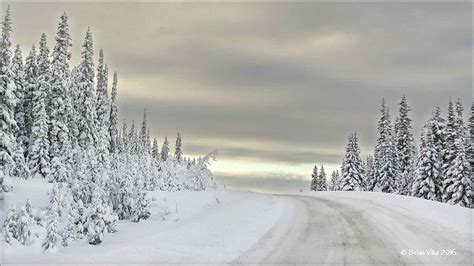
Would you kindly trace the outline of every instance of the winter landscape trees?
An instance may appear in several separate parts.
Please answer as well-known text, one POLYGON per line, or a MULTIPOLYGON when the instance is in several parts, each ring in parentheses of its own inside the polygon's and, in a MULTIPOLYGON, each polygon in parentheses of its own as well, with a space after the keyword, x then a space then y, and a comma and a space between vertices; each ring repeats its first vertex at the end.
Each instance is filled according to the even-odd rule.
POLYGON ((79 65, 71 68, 71 41, 68 16, 64 13, 59 20, 53 50, 49 49, 46 34, 41 34, 38 51, 33 45, 24 63, 19 45, 11 53, 11 38, 12 26, 9 7, 7 8, 2 27, 2 34, 0 42, 0 175, 0 192, 16 193, 8 181, 12 178, 33 179, 53 183, 50 195, 50 205, 46 212, 37 211, 29 202, 18 211, 12 205, 7 213, 3 231, 7 244, 15 241, 27 246, 31 241, 41 241, 45 251, 51 252, 75 239, 85 239, 91 246, 103 243, 105 234, 117 232, 117 220, 129 219, 135 223, 150 217, 148 190, 200 190, 215 188, 214 178, 207 168, 210 157, 191 159, 183 155, 181 134, 177 136, 174 156, 170 152, 167 137, 160 152, 155 138, 152 148, 150 138, 150 129, 145 113, 139 133, 135 128, 133 121, 130 129, 125 124, 122 130, 118 130, 118 75, 114 72, 110 94, 109 89, 108 68, 103 50, 99 52, 97 69, 94 65, 94 45, 91 29, 86 30, 79 65), (45 238, 37 240, 30 232, 30 226, 35 221, 45 238))
POLYGON ((412 111, 404 95, 399 104, 399 113, 393 126, 391 122, 389 110, 384 101, 382 103, 381 114, 377 129, 377 139, 373 157, 369 155, 365 164, 362 163, 359 155, 360 151, 355 133, 350 135, 344 159, 341 168, 341 176, 337 172, 333 172, 329 188, 333 190, 353 190, 378 191, 403 195, 408 195, 465 207, 473 207, 472 199, 473 195, 472 186, 473 181, 472 168, 474 160, 473 152, 474 102, 471 108, 469 123, 469 128, 466 127, 463 118, 463 107, 460 99, 448 102, 447 115, 446 119, 442 117, 440 108, 437 106, 422 129, 418 151, 415 144, 409 111, 412 111))

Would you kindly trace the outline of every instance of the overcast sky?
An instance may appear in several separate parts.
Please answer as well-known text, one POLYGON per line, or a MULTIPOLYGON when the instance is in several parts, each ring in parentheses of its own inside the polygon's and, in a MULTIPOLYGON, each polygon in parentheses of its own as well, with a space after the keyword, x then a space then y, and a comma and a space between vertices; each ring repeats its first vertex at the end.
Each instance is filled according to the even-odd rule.
POLYGON ((25 55, 33 43, 37 43, 41 33, 46 32, 51 46, 59 16, 64 11, 69 15, 73 42, 73 62, 78 63, 82 43, 87 27, 92 28, 96 51, 103 47, 109 68, 119 73, 120 116, 128 121, 141 119, 143 108, 147 107, 152 136, 162 140, 165 135, 174 138, 178 130, 183 134, 185 154, 194 155, 204 154, 216 148, 219 152, 218 162, 211 166, 221 182, 230 186, 277 192, 306 188, 314 163, 325 165, 329 175, 341 163, 348 133, 355 130, 359 135, 364 155, 373 151, 377 117, 384 96, 395 117, 400 96, 406 94, 413 109, 415 137, 419 139, 419 129, 435 105, 440 105, 445 111, 448 99, 460 97, 468 105, 472 95, 472 3, 188 3, 11 3, 15 42, 21 43, 25 55))

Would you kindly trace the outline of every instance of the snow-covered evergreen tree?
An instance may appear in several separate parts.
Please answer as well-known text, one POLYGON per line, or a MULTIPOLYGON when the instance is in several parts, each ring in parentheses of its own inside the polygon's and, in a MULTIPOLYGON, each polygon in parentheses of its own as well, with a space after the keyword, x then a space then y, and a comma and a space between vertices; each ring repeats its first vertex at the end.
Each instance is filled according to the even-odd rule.
POLYGON ((452 101, 448 108, 447 137, 445 159, 443 167, 444 172, 443 189, 443 202, 455 205, 459 205, 465 207, 471 207, 473 194, 472 189, 472 178, 470 168, 468 150, 467 150, 470 145, 468 143, 466 131, 463 120, 463 107, 460 100, 458 98, 455 109, 456 115, 453 114, 452 101), (454 140, 454 144, 453 147, 450 141, 454 140))
POLYGON ((157 140, 156 138, 153 139, 152 152, 152 156, 155 160, 159 160, 160 154, 159 155, 159 150, 157 140))
POLYGON ((96 129, 100 135, 100 141, 106 143, 107 149, 110 142, 109 135, 109 127, 110 105, 108 93, 108 70, 107 66, 104 62, 104 56, 102 48, 99 53, 99 61, 97 69, 97 73, 96 104, 96 129))
POLYGON ((43 241, 42 246, 45 252, 57 252, 57 246, 60 244, 61 238, 59 230, 59 221, 61 214, 60 194, 59 189, 57 183, 54 183, 52 189, 49 193, 49 202, 50 204, 48 212, 48 221, 46 231, 46 237, 43 241))
POLYGON ((150 216, 149 204, 148 200, 144 191, 140 190, 139 189, 136 193, 136 197, 134 206, 132 214, 132 221, 134 222, 138 222, 141 220, 148 219, 150 216))
POLYGON ((364 178, 365 189, 366 191, 370 191, 374 188, 370 185, 377 183, 373 180, 375 179, 374 174, 374 161, 373 154, 372 156, 371 154, 367 156, 365 164, 365 180, 364 178))
POLYGON ((11 244, 13 239, 14 239, 23 245, 28 245, 31 241, 31 224, 32 220, 26 208, 26 205, 21 207, 21 210, 18 212, 13 204, 7 213, 6 218, 3 225, 3 234, 5 242, 11 244))
POLYGON ((38 75, 39 73, 37 59, 37 54, 35 46, 33 45, 28 56, 26 57, 25 62, 25 91, 24 98, 23 107, 25 114, 24 118, 25 120, 25 126, 26 136, 30 137, 31 133, 31 129, 33 125, 34 120, 32 117, 33 113, 32 108, 33 110, 33 103, 34 105, 33 98, 34 93, 37 89, 38 85, 38 75))
POLYGON ((3 181, 8 181, 11 170, 14 166, 13 154, 15 153, 16 140, 14 134, 17 130, 17 125, 14 116, 14 110, 16 103, 15 98, 15 86, 10 66, 11 62, 11 25, 10 8, 8 5, 2 25, 2 35, 0 41, 0 111, 0 138, 0 186, 3 191, 8 191, 12 188, 3 181))
POLYGON ((175 159, 179 162, 181 162, 183 158, 182 146, 182 142, 181 135, 178 131, 175 146, 175 159))
POLYGON ((11 243, 13 239, 17 239, 18 233, 17 229, 18 227, 18 216, 16 212, 16 207, 17 206, 13 205, 8 209, 8 211, 6 214, 5 219, 3 223, 3 236, 5 243, 11 243))
POLYGON ((99 187, 92 195, 92 201, 89 209, 87 215, 86 213, 87 218, 85 226, 87 230, 87 235, 88 243, 92 245, 97 245, 102 243, 104 235, 106 231, 106 218, 107 212, 103 203, 101 199, 101 193, 99 187))
POLYGON ((26 148, 28 136, 27 135, 25 121, 25 112, 24 108, 25 94, 25 88, 26 80, 22 54, 19 43, 15 49, 14 55, 12 61, 11 69, 15 86, 15 90, 16 104, 14 110, 15 116, 15 120, 17 124, 17 131, 15 136, 17 140, 21 145, 23 150, 27 149, 26 148))
POLYGON ((18 224, 17 222, 18 230, 17 228, 18 236, 18 240, 21 244, 26 245, 31 241, 31 218, 26 209, 26 206, 23 206, 18 216, 18 224))
POLYGON ((472 199, 474 195, 472 188, 472 182, 469 162, 468 161, 467 154, 465 149, 467 144, 460 138, 455 140, 456 154, 451 165, 447 170, 446 178, 443 183, 444 190, 443 191, 443 202, 468 208, 472 206, 472 199))
POLYGON ((146 153, 148 151, 149 147, 149 142, 147 136, 147 126, 146 113, 146 109, 144 109, 143 118, 140 131, 140 137, 139 135, 140 141, 140 149, 141 151, 146 153))
POLYGON ((378 136, 374 153, 374 174, 376 182, 377 182, 375 186, 371 184, 370 187, 374 190, 378 190, 389 193, 396 192, 396 183, 399 174, 397 152, 393 137, 391 121, 388 107, 385 106, 385 101, 382 102, 381 116, 378 123, 378 136))
POLYGON ((118 81, 117 74, 115 71, 113 77, 113 82, 111 94, 110 108, 109 121, 109 127, 110 143, 109 148, 110 146, 110 153, 114 153, 117 152, 118 148, 118 143, 117 145, 118 137, 118 117, 117 96, 117 85, 118 81))
POLYGON ((75 103, 75 109, 78 116, 77 120, 78 134, 78 142, 81 147, 85 148, 95 143, 97 130, 96 129, 96 108, 94 88, 94 76, 93 49, 92 32, 88 29, 85 36, 84 42, 82 46, 83 48, 81 55, 82 60, 77 69, 78 75, 76 82, 78 93, 78 99, 75 103))
POLYGON ((336 170, 334 171, 333 171, 331 175, 331 179, 329 184, 328 186, 328 190, 332 191, 336 191, 339 190, 339 186, 340 178, 339 172, 336 170))
POLYGON ((411 109, 408 105, 406 98, 404 94, 399 105, 399 114, 396 120, 394 128, 395 128, 395 142, 397 153, 399 170, 398 168, 399 176, 397 184, 397 192, 402 195, 409 195, 410 193, 415 172, 416 148, 412 131, 411 118, 408 116, 411 109))
POLYGON ((321 165, 319 176, 318 178, 319 188, 320 191, 326 191, 328 190, 327 185, 327 179, 324 167, 325 166, 321 165))
POLYGON ((351 133, 348 138, 348 142, 345 155, 342 166, 341 171, 341 179, 340 190, 347 191, 362 191, 364 188, 364 170, 363 163, 360 157, 360 150, 356 133, 351 133))
POLYGON ((50 177, 54 180, 59 182, 67 179, 70 173, 72 161, 72 147, 70 127, 72 118, 72 109, 71 100, 69 95, 71 82, 70 77, 69 62, 71 54, 68 49, 72 46, 69 33, 68 18, 65 12, 60 18, 57 30, 56 39, 56 44, 52 52, 51 71, 51 88, 49 102, 49 117, 50 121, 49 134, 50 145, 51 167, 51 173, 50 177))
POLYGON ((434 120, 434 115, 433 115, 423 129, 421 139, 420 149, 416 174, 412 187, 411 194, 413 196, 430 200, 440 201, 441 191, 440 180, 441 182, 441 162, 440 157, 442 156, 438 151, 435 142, 432 129, 434 120))
POLYGON ((448 107, 443 142, 443 180, 452 178, 448 176, 448 170, 452 165, 455 157, 456 151, 455 141, 458 137, 458 133, 457 126, 456 116, 453 103, 451 99, 449 100, 448 107))
MULTIPOLYGON (((30 143, 28 153, 28 162, 31 173, 34 177, 38 177, 47 178, 50 172, 50 164, 49 149, 50 145, 48 137, 48 128, 49 120, 46 111, 46 105, 47 95, 46 86, 38 86, 36 90, 33 92, 32 113, 30 117, 33 121, 29 143, 30 143)), ((41 74, 40 83, 48 82, 42 79, 46 76, 42 75, 41 74)))
POLYGON ((161 161, 167 161, 169 157, 169 143, 166 136, 165 135, 165 139, 164 142, 162 146, 161 153, 161 161))
POLYGON ((318 177, 319 177, 317 165, 315 165, 313 169, 313 174, 312 172, 311 178, 310 191, 318 191, 319 189, 318 184, 319 186, 318 180, 319 182, 318 177))
POLYGON ((53 212, 49 215, 48 220, 48 222, 46 230, 46 237, 43 242, 42 245, 44 252, 51 252, 53 253, 57 251, 57 248, 59 244, 61 236, 60 235, 58 231, 58 218, 57 213, 53 212))

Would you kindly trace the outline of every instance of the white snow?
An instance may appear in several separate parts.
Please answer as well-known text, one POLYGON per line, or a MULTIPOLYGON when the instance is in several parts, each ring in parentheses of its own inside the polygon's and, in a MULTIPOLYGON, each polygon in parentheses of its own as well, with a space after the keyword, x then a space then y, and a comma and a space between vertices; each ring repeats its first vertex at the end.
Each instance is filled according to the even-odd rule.
POLYGON ((312 265, 316 264, 333 265, 352 264, 371 265, 400 264, 437 265, 472 265, 472 218, 474 210, 421 199, 384 193, 339 191, 341 192, 309 192, 280 196, 286 200, 285 205, 289 207, 280 221, 253 247, 233 262, 237 264, 271 264, 312 265), (439 252, 440 256, 430 255, 427 251, 439 252), (451 251, 456 253, 448 253, 443 255, 443 252, 451 251))
MULTIPOLYGON (((254 245, 280 218, 283 213, 284 207, 283 201, 274 196, 249 192, 241 192, 224 190, 220 189, 216 191, 211 190, 199 192, 183 191, 179 192, 164 192, 160 191, 150 192, 148 197, 152 198, 151 219, 134 223, 128 220, 119 222, 117 233, 106 235, 103 243, 98 246, 91 246, 84 240, 73 241, 67 248, 60 247, 57 253, 44 254, 41 248, 42 239, 36 239, 31 246, 12 245, 4 244, 4 263, 38 264, 43 263, 127 263, 224 263, 232 261, 254 245)), ((26 198, 30 198, 34 208, 47 206, 47 192, 51 184, 45 182, 28 180, 28 181, 15 180, 13 184, 15 191, 6 195, 5 207, 14 202, 18 207, 26 202, 26 198)))
POLYGON ((363 208, 367 211, 371 210, 371 205, 377 205, 400 213, 414 219, 426 222, 444 229, 442 232, 451 231, 460 235, 472 239, 472 224, 474 216, 474 210, 472 209, 451 205, 444 203, 422 199, 414 197, 378 192, 362 192, 340 191, 326 191, 328 192, 308 193, 305 194, 312 196, 318 196, 328 198, 363 208))
MULTIPOLYGON (((323 236, 317 232, 306 232, 315 229, 310 227, 310 215, 317 215, 324 212, 337 213, 323 203, 328 200, 345 206, 362 214, 367 222, 378 228, 383 237, 393 238, 398 246, 419 242, 419 246, 425 246, 428 235, 421 238, 405 233, 410 227, 417 228, 429 227, 438 229, 440 239, 461 239, 472 241, 472 224, 473 210, 417 198, 377 192, 310 192, 297 194, 297 196, 308 196, 324 199, 317 204, 323 204, 327 209, 318 209, 305 204, 297 197, 271 195, 218 189, 199 192, 183 191, 175 192, 150 191, 148 196, 152 199, 151 216, 149 220, 133 223, 128 220, 119 222, 117 234, 106 234, 103 244, 91 247, 85 240, 75 240, 67 247, 60 247, 57 253, 44 254, 41 248, 42 234, 30 246, 12 245, 4 244, 3 263, 9 264, 31 264, 58 263, 62 264, 115 263, 135 264, 154 263, 195 263, 211 264, 237 262, 244 257, 244 261, 251 261, 264 254, 273 254, 275 248, 284 247, 283 243, 300 241, 301 236, 308 234, 323 236), (402 221, 398 217, 404 217, 410 221, 402 221)), ((48 203, 47 192, 52 184, 36 180, 13 180, 14 191, 5 196, 5 210, 14 202, 19 208, 29 197, 34 208, 44 208, 48 203)), ((323 222, 327 219, 319 217, 323 222)))

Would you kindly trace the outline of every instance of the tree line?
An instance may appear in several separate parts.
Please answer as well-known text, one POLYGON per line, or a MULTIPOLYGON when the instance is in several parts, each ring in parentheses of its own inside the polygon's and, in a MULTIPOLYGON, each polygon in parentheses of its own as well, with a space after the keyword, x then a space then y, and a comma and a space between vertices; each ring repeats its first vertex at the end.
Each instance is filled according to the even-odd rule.
POLYGON ((12 205, 6 214, 3 232, 7 244, 16 241, 26 246, 37 240, 30 229, 35 225, 45 238, 41 239, 45 251, 55 251, 59 245, 66 246, 73 239, 85 239, 89 244, 96 245, 101 243, 105 234, 117 232, 117 220, 128 219, 136 223, 150 216, 149 201, 145 191, 158 190, 202 190, 217 187, 212 174, 207 167, 215 158, 214 152, 200 158, 188 158, 183 155, 181 134, 177 133, 174 154, 171 153, 167 136, 159 150, 156 137, 152 142, 145 109, 141 126, 136 126, 133 120, 129 126, 125 121, 119 129, 117 100, 118 88, 118 73, 113 73, 111 92, 109 93, 109 71, 102 48, 99 54, 96 68, 92 32, 87 29, 82 45, 81 60, 77 66, 70 67, 72 41, 70 36, 68 16, 64 13, 59 20, 53 49, 48 46, 46 34, 42 33, 37 49, 34 44, 24 62, 20 46, 16 46, 13 54, 11 40, 12 24, 9 6, 3 19, 0 47, 0 192, 15 193, 10 178, 39 179, 53 183, 49 196, 49 206, 46 211, 42 211, 28 201, 18 210, 12 205))
MULTIPOLYGON (((427 122, 423 125, 418 148, 413 136, 412 120, 409 115, 411 109, 404 95, 399 104, 399 113, 392 125, 389 109, 383 100, 377 128, 377 139, 374 153, 367 156, 365 162, 361 157, 357 134, 354 132, 349 135, 345 154, 340 172, 333 172, 328 186, 329 190, 355 191, 376 191, 417 197, 465 207, 473 208, 472 198, 474 194, 472 190, 474 162, 474 102, 471 108, 471 112, 468 125, 465 124, 463 117, 464 108, 460 99, 455 101, 449 100, 446 117, 442 117, 440 108, 436 107, 427 122)), ((316 166, 312 177, 311 190, 327 190, 323 187, 312 185, 322 181, 316 175, 316 166)))

